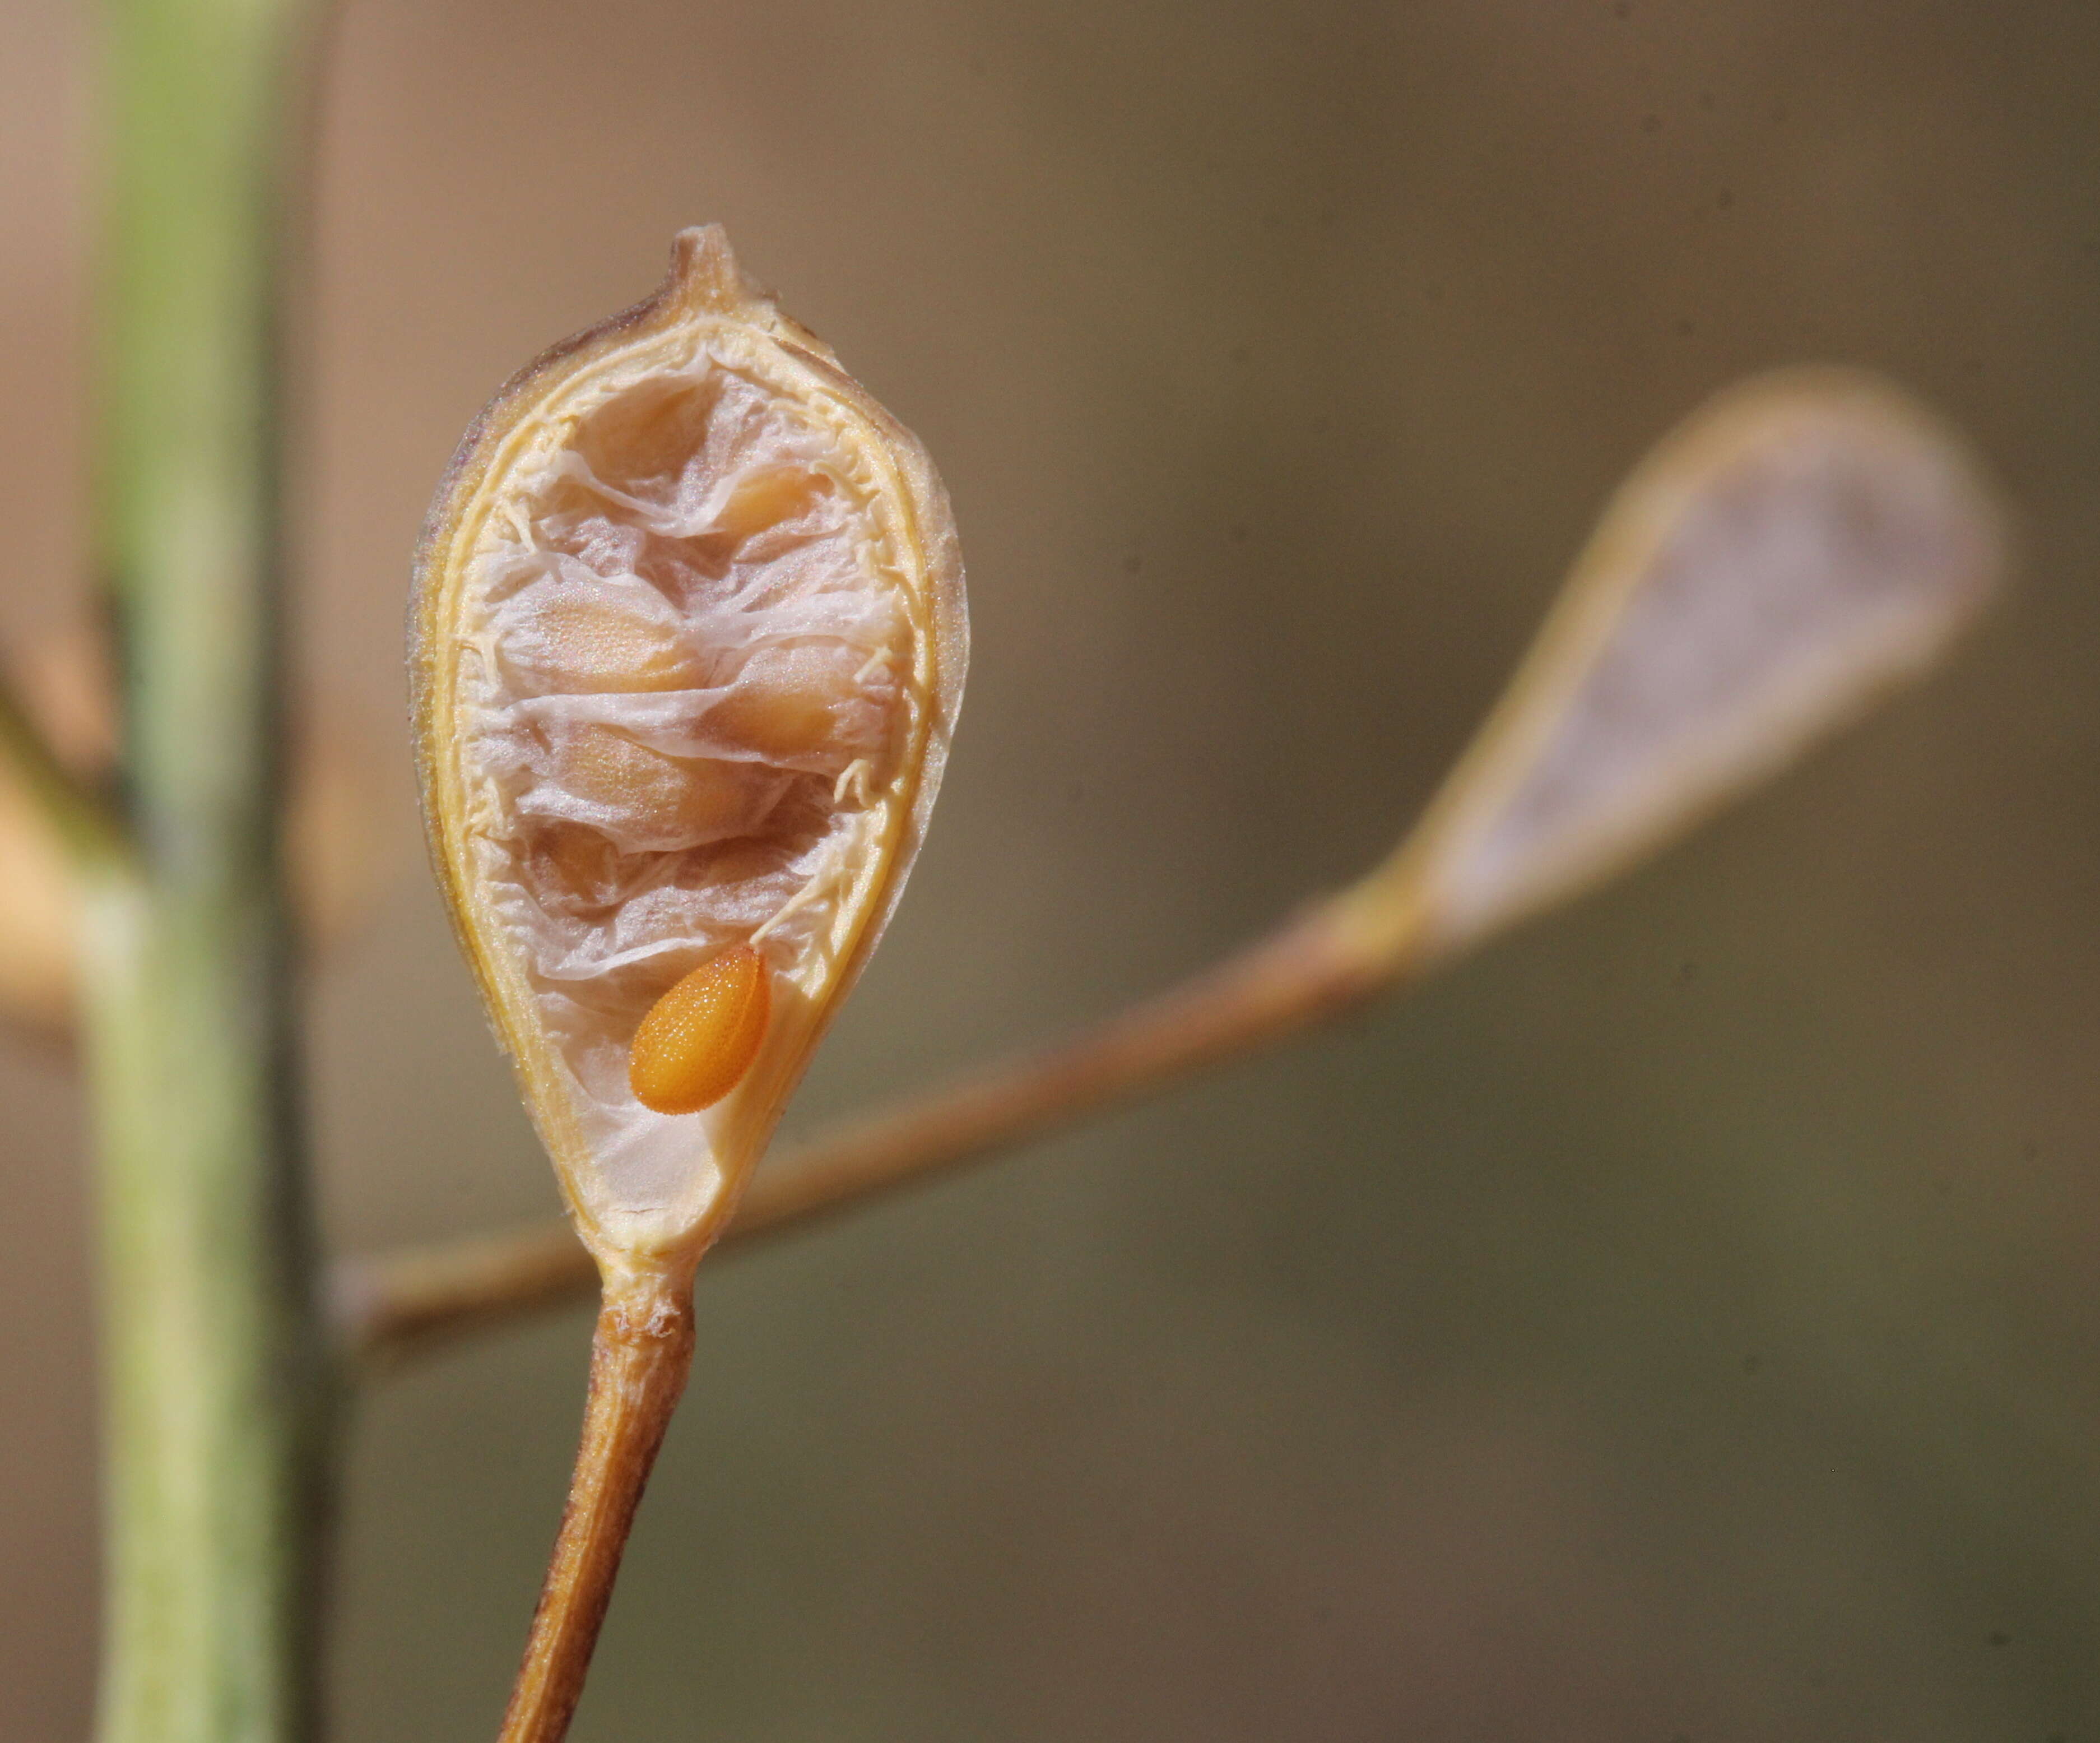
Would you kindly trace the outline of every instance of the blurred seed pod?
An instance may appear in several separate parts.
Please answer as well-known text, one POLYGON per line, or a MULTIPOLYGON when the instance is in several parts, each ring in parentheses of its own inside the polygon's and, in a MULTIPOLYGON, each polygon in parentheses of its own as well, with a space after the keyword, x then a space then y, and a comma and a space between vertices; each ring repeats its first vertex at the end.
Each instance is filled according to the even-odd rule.
POLYGON ((1926 672, 2001 585, 2011 542, 1996 493, 1961 434, 1898 387, 1861 371, 1807 366, 1754 377, 1715 396, 1660 443, 1616 493, 1510 687, 1416 827, 1388 861, 1348 893, 1339 910, 1394 958, 1414 965, 1454 955, 1615 875, 1777 770, 1890 690, 1926 672))
MULTIPOLYGON (((373 821, 379 805, 369 774, 374 755, 363 739, 337 721, 309 732, 293 763, 286 827, 295 904, 308 943, 321 951, 345 936, 370 910, 384 872, 387 849, 373 821)), ((73 876, 58 834, 9 766, 0 763, 0 1022, 55 1038, 68 1031, 73 1017, 78 914, 73 876)), ((33 642, 15 663, 25 704, 65 765, 84 779, 105 779, 114 760, 117 735, 112 682, 99 637, 77 625, 33 642)))

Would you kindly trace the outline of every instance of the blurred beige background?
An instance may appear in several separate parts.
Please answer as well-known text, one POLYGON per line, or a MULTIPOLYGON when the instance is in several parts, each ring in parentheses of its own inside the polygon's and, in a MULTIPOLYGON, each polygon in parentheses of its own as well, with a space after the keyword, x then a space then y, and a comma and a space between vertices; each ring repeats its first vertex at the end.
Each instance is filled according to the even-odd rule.
MULTIPOLYGON (((302 682, 368 735, 393 873, 373 922, 316 972, 311 1077, 330 1229, 352 1247, 513 1220, 554 1202, 421 868, 401 713, 399 629, 408 554, 438 470, 478 404, 525 357, 651 288, 674 227, 721 218, 754 269, 931 445, 955 496, 973 580, 977 664, 940 820, 889 942, 807 1088, 791 1130, 1109 1009, 1245 937, 1393 838, 1492 696, 1612 483, 1666 425, 1740 372, 1805 357, 1885 367, 1970 426, 2018 500, 2027 544, 2022 590, 1939 679, 1654 867, 1366 1021, 703 1279, 704 1348, 615 1606, 578 1741, 1623 1743, 2088 1743, 2100 1737, 2100 8, 1899 0, 1419 0, 1251 6, 346 0, 326 77, 298 530, 302 682)), ((556 1518, 580 1401, 586 1322, 575 1314, 439 1359, 367 1397, 351 1449, 333 1688, 344 1743, 492 1735, 556 1518)), ((33 1743, 82 1736, 92 1678, 92 1449, 81 1136, 65 1059, 26 1040, 0 1048, 0 1735, 33 1743)), ((67 616, 81 564, 86 31, 74 7, 0 0, 0 466, 7 536, 0 625, 17 638, 67 616)))

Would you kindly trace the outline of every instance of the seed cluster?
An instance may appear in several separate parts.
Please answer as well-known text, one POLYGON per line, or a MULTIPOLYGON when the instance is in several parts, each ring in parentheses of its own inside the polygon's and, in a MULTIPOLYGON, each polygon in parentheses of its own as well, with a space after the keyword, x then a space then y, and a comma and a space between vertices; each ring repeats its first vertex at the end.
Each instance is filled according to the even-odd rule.
POLYGON ((787 969, 820 923, 849 836, 889 777, 902 713, 902 620, 877 520, 848 456, 754 375, 702 353, 686 369, 617 391, 580 414, 566 444, 492 523, 476 567, 483 585, 487 705, 474 751, 496 799, 488 838, 498 850, 497 882, 525 923, 536 977, 580 1046, 580 1076, 602 1098, 628 1094, 660 1114, 690 1111, 726 1095, 735 1078, 704 1098, 664 1083, 630 1044, 628 1071, 614 1074, 606 1044, 632 1041, 651 1008, 730 950, 787 969))

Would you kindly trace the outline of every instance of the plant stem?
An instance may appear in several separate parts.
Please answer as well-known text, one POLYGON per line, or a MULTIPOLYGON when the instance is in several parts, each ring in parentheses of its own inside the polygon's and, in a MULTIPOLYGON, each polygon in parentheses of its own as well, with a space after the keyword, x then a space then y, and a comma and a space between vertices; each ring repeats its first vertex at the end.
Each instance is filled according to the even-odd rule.
MULTIPOLYGON (((723 1240, 726 1244, 797 1228, 1019 1143, 1034 1135, 1162 1088, 1188 1072, 1268 1045, 1339 1016, 1391 987, 1414 966, 1404 933, 1389 940, 1339 920, 1335 904, 1315 908, 1176 986, 1051 1047, 1021 1054, 823 1136, 757 1176, 723 1240)), ((482 1326, 586 1298, 597 1281, 596 1267, 566 1223, 558 1222, 343 1265, 335 1295, 346 1342, 369 1357, 398 1358, 482 1326)))
POLYGON ((695 1339, 690 1264, 673 1273, 648 1273, 607 1279, 594 1338, 583 1431, 566 1511, 498 1743, 562 1743, 580 1694, 638 1506, 689 1373, 695 1339))
POLYGON ((294 0, 108 0, 104 19, 104 229, 96 532, 120 658, 124 796, 136 841, 129 861, 91 862, 87 878, 82 1012, 100 1168, 106 1445, 105 1644, 99 1733, 103 1743, 293 1743, 315 1729, 315 1617, 332 1379, 316 1295, 293 1070, 295 1011, 280 857, 277 413, 275 342, 285 93, 300 9, 294 0))

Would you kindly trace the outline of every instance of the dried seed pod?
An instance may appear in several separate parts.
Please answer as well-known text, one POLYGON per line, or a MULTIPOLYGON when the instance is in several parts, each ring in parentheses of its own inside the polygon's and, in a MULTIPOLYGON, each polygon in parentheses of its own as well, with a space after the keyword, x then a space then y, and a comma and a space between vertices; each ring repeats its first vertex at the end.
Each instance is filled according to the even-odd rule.
POLYGON ((467 435, 435 504, 419 554, 411 633, 415 727, 429 840, 461 940, 604 1285, 583 1436, 564 1522, 502 1734, 506 1743, 558 1743, 579 1694, 630 1521, 690 1359, 692 1264, 726 1220, 812 1049, 880 934, 917 849, 942 771, 962 686, 968 638, 957 543, 945 494, 922 448, 739 271, 718 227, 681 233, 668 280, 654 298, 551 351, 508 384, 467 435))
POLYGON ((1411 964, 1449 955, 1600 881, 1780 767, 1894 686, 1925 672, 1999 585, 2007 563, 2008 536, 1997 496, 1958 434, 1900 391, 1867 374, 1838 368, 1802 367, 1751 379, 1719 395, 1660 443, 1616 495, 1510 689, 1399 852, 1343 900, 1350 922, 1411 964))
POLYGON ((740 274, 718 227, 681 235, 669 278, 655 298, 547 354, 507 386, 468 435, 434 507, 420 554, 412 624, 416 730, 430 843, 460 935, 583 1233, 600 1256, 696 1250, 721 1225, 819 1036, 881 932, 917 848, 942 767, 962 683, 967 638, 957 543, 945 494, 921 447, 839 368, 832 354, 740 274), (755 963, 763 1026, 736 1080, 697 1113, 677 1093, 651 1101, 636 1039, 660 1005, 719 959, 755 963))

